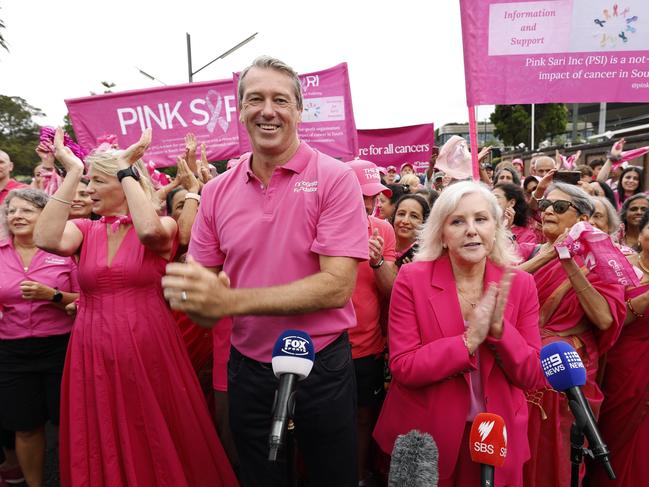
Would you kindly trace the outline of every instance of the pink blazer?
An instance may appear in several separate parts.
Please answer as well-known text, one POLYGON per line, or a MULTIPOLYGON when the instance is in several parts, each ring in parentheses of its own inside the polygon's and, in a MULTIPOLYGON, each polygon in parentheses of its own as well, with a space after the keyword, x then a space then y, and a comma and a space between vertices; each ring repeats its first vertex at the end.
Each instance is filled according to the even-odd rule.
MULTIPOLYGON (((460 443, 466 425, 470 402, 469 372, 478 366, 476 357, 470 357, 463 341, 464 324, 450 261, 446 255, 432 262, 416 262, 402 267, 395 282, 390 305, 389 328, 390 367, 393 379, 374 432, 375 439, 384 451, 390 455, 397 436, 415 429, 432 434, 439 450, 439 473, 442 480, 452 476, 460 449, 470 447, 460 443)), ((479 348, 479 364, 484 393, 484 403, 487 411, 503 417, 507 427, 508 451, 505 465, 496 472, 497 485, 507 484, 519 485, 522 480, 522 466, 530 455, 527 437, 528 408, 523 391, 546 384, 540 364, 539 353, 541 343, 538 325, 539 307, 534 278, 526 273, 516 270, 505 311, 503 336, 499 340, 489 337, 479 348)), ((499 282, 503 270, 488 260, 485 273, 485 287, 491 282, 499 282)))

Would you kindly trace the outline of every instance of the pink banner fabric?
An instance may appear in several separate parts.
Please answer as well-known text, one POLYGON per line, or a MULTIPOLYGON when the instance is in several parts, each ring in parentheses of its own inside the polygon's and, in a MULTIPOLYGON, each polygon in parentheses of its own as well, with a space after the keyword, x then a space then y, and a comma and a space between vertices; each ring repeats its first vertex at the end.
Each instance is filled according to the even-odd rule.
MULTIPOLYGON (((342 63, 333 67, 320 71, 299 75, 302 87, 304 106, 302 121, 298 127, 298 132, 300 140, 307 142, 310 146, 330 156, 347 161, 353 159, 357 153, 358 145, 352 102, 347 63, 342 63)), ((252 150, 246 129, 241 123, 237 123, 239 138, 239 154, 252 150)), ((238 85, 239 73, 233 73, 234 87, 238 85)), ((240 115, 237 110, 237 121, 240 115)))
POLYGON ((105 140, 107 135, 116 135, 118 147, 124 148, 139 140, 143 130, 148 127, 153 128, 153 140, 145 156, 146 162, 151 161, 158 167, 175 165, 177 156, 182 155, 185 149, 184 136, 190 132, 194 133, 198 144, 205 143, 208 160, 224 160, 239 155, 238 133, 236 119, 236 99, 233 81, 229 79, 107 94, 65 100, 81 148, 88 151, 98 146, 100 141, 105 140))
POLYGON ((467 105, 567 102, 645 102, 649 100, 649 2, 645 0, 547 0, 543 1, 481 0, 460 0, 467 97, 467 105))
POLYGON ((365 160, 369 160, 378 166, 387 167, 391 165, 399 167, 404 163, 411 163, 417 172, 424 173, 428 167, 434 144, 434 127, 432 123, 424 124, 394 128, 374 129, 364 129, 358 130, 358 157, 365 160))
POLYGON ((607 283, 616 283, 625 286, 639 286, 642 273, 631 265, 625 256, 613 242, 609 235, 592 226, 586 222, 579 222, 572 227, 566 239, 559 245, 555 246, 560 259, 578 255, 582 256, 586 265, 591 269, 596 269, 599 276, 607 283))

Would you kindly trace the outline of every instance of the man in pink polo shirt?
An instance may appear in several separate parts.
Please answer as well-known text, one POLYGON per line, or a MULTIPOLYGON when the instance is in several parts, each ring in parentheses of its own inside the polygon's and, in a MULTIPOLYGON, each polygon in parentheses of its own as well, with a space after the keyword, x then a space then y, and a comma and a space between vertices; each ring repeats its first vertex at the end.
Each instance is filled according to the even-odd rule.
POLYGON ((357 486, 356 437, 356 390, 347 329, 357 324, 351 300, 359 261, 368 260, 367 220, 358 182, 349 166, 316 151, 298 139, 297 130, 303 106, 299 78, 291 68, 277 59, 262 56, 241 73, 238 90, 240 118, 247 129, 253 150, 234 167, 204 186, 201 205, 193 228, 189 251, 195 262, 168 265, 162 286, 172 308, 187 311, 196 322, 210 326, 221 316, 233 316, 232 345, 228 373, 230 423, 240 459, 240 477, 244 486, 283 486, 287 484, 287 465, 268 462, 268 442, 275 391, 278 383, 270 365, 273 347, 280 334, 287 329, 304 329, 313 339, 317 355, 310 376, 297 386, 294 430, 308 471, 310 486, 357 486))
POLYGON ((353 328, 349 332, 355 371, 358 403, 357 425, 358 431, 358 445, 359 477, 361 481, 367 481, 371 474, 370 460, 371 434, 384 397, 384 352, 386 345, 384 331, 381 321, 382 311, 387 311, 392 286, 397 272, 395 264, 395 233, 390 223, 372 216, 378 195, 384 193, 388 198, 392 196, 392 191, 381 183, 378 168, 374 163, 362 160, 355 160, 350 163, 361 186, 367 217, 367 231, 370 260, 359 264, 357 278, 352 300, 357 319, 357 326, 353 328))

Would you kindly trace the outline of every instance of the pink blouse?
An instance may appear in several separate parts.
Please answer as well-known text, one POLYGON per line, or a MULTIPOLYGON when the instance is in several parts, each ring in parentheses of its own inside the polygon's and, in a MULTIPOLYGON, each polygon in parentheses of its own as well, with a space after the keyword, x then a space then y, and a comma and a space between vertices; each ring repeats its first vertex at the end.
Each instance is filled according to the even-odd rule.
POLYGON ((31 337, 43 337, 70 333, 74 319, 50 301, 23 299, 20 289, 20 283, 24 281, 34 281, 65 292, 78 292, 77 268, 72 258, 59 256, 40 250, 36 252, 28 268, 24 269, 23 264, 10 239, 0 240, 0 339, 5 340, 19 339, 31 337))

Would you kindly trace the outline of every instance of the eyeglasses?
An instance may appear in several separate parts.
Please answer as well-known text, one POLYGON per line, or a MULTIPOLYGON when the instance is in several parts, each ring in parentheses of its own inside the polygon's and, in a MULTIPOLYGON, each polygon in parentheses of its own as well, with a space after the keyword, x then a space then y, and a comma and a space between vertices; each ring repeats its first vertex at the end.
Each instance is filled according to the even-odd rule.
POLYGON ((553 200, 543 199, 539 201, 538 207, 540 211, 544 212, 552 205, 554 212, 558 214, 562 214, 566 212, 571 206, 578 212, 576 213, 582 214, 579 210, 571 201, 563 200, 553 200))

